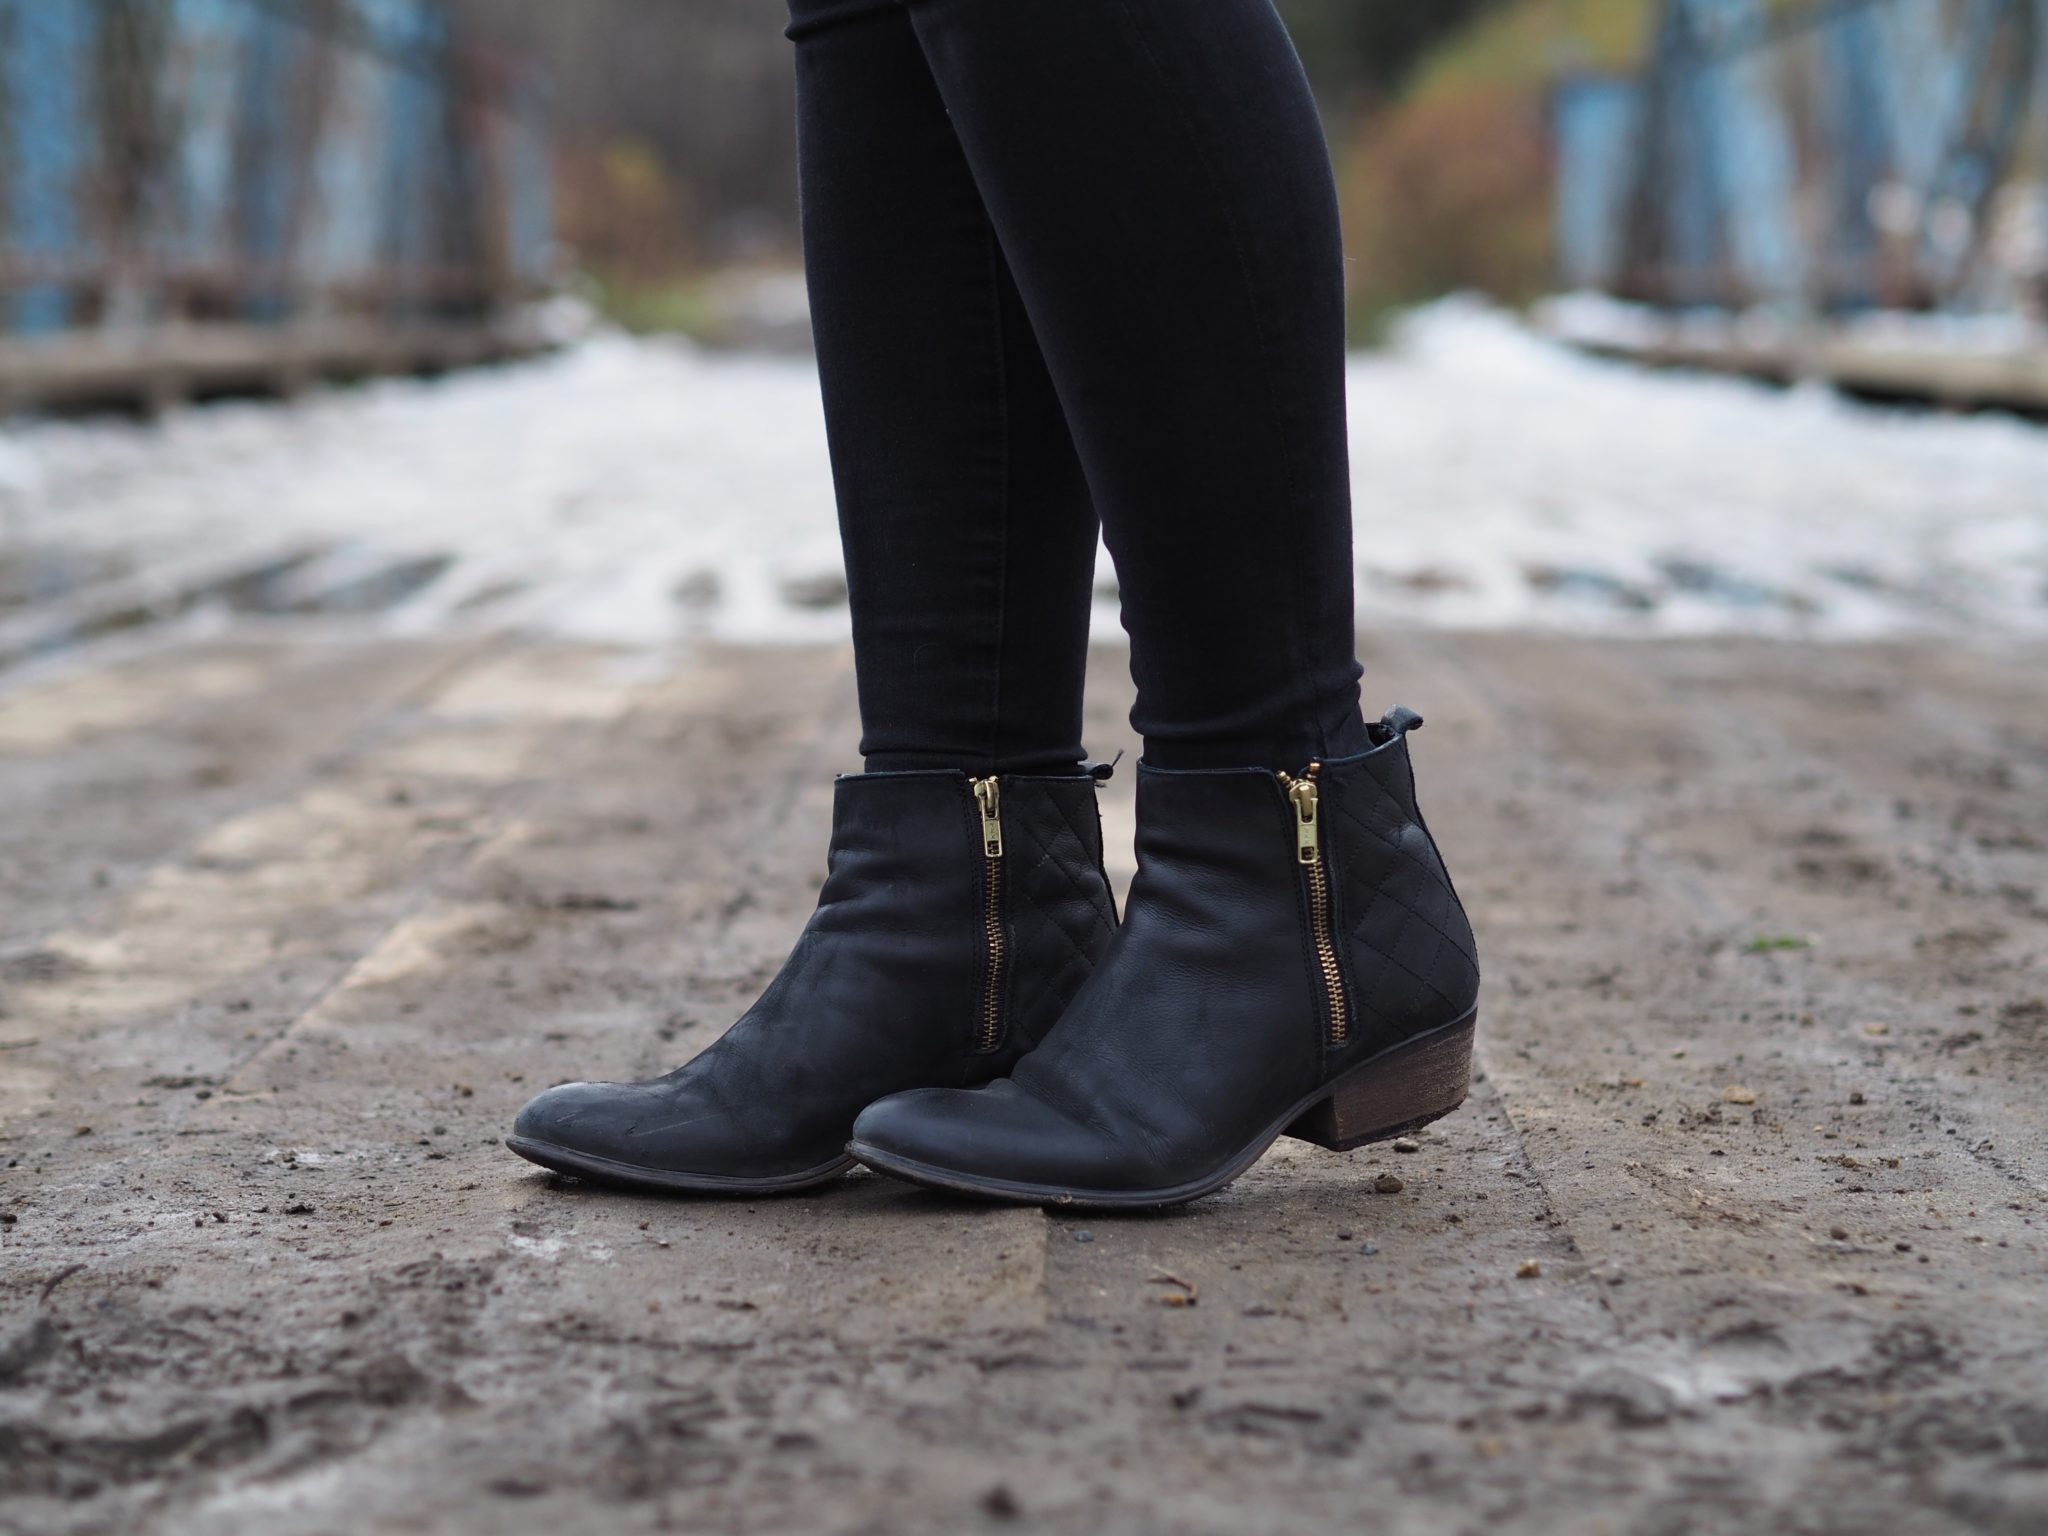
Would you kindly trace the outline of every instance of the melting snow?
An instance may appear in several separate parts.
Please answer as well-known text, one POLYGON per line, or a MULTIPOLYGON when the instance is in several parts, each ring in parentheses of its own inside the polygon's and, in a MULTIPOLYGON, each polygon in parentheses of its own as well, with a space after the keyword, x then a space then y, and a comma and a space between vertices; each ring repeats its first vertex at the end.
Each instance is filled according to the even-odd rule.
MULTIPOLYGON (((344 614, 406 632, 487 623, 639 644, 698 634, 739 641, 838 638, 847 630, 820 403, 808 358, 707 355, 678 342, 599 335, 549 359, 432 382, 389 382, 287 404, 239 403, 184 410, 158 425, 29 421, 0 430, 0 640, 35 647, 63 628, 90 634, 95 610, 145 603, 189 622, 233 612, 344 614)), ((1365 623, 1559 627, 1645 635, 1731 631, 1847 638, 1919 630, 2037 634, 2048 630, 2048 431, 2003 417, 1959 418, 1872 409, 1823 393, 1643 372, 1578 356, 1475 304, 1448 303, 1412 315, 1391 352, 1358 356, 1350 370, 1360 614, 1365 623)), ((1107 601, 1097 627, 1118 633, 1107 601)))

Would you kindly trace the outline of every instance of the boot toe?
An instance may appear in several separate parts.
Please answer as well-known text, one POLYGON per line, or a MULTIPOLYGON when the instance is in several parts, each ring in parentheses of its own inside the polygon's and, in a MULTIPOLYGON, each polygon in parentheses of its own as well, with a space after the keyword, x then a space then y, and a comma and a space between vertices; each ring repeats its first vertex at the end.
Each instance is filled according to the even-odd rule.
POLYGON ((1127 1149, 1008 1079, 973 1090, 925 1089, 892 1095, 871 1105, 856 1119, 850 1151, 870 1166, 938 1186, 995 1197, 1056 1201, 1143 1185, 1143 1174, 1127 1149))
POLYGON ((703 1113, 697 1106, 677 1105, 659 1080, 653 1083, 573 1082, 550 1088, 526 1104, 515 1119, 509 1145, 520 1154, 559 1170, 602 1177, 611 1172, 716 1177, 760 1172, 751 1166, 761 1152, 729 1117, 703 1113))
POLYGON ((622 1124, 616 1113, 616 1101, 622 1085, 574 1081, 552 1087, 527 1102, 515 1118, 512 1135, 515 1140, 594 1155, 618 1156, 631 1129, 630 1122, 622 1124))
POLYGON ((673 1077, 638 1083, 568 1083, 540 1094, 520 1110, 506 1144, 519 1155, 550 1169, 605 1183, 674 1190, 761 1192, 806 1187, 842 1172, 849 1163, 843 1149, 845 1120, 795 1117, 783 1106, 751 1099, 722 1104, 679 1086, 673 1077))

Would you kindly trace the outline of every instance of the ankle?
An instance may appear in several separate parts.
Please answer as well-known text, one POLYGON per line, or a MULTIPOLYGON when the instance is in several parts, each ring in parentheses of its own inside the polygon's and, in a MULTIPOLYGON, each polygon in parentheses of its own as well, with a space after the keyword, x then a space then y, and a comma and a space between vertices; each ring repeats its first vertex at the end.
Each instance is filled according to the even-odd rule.
POLYGON ((971 777, 1001 775, 1079 776, 1088 770, 1080 754, 1068 752, 1018 753, 997 756, 937 753, 883 752, 867 755, 863 760, 864 772, 869 774, 932 771, 956 771, 971 777))

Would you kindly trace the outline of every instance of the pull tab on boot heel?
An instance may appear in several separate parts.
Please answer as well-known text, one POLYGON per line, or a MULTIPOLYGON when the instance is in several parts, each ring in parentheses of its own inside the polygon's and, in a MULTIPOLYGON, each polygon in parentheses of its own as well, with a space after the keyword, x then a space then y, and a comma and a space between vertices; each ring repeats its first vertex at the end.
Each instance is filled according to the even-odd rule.
POLYGON ((1347 1151, 1413 1131, 1451 1113, 1463 1103, 1469 1090, 1477 1013, 1408 1041, 1353 1069, 1334 1085, 1331 1095, 1292 1122, 1284 1134, 1335 1151, 1347 1151))

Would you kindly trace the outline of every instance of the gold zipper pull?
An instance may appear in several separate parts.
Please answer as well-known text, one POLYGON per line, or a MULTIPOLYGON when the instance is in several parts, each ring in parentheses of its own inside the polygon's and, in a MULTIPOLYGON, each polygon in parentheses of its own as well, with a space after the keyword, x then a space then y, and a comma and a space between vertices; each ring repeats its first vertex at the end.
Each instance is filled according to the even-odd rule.
POLYGON ((1305 867, 1305 880, 1310 903, 1310 924, 1317 959, 1327 991, 1329 1034, 1332 1043, 1341 1044, 1348 1038, 1349 1023, 1342 964, 1333 925, 1329 872, 1320 855, 1319 789, 1315 781, 1321 763, 1311 762, 1300 779, 1283 772, 1277 775, 1296 814, 1298 862, 1305 867))
POLYGON ((1318 863, 1320 846, 1319 805, 1319 792, 1313 777, 1317 765, 1312 764, 1306 776, 1299 779, 1283 776, 1290 799, 1296 811, 1298 860, 1303 866, 1318 863))
POLYGON ((995 775, 971 780, 980 815, 985 856, 991 860, 1003 857, 1003 845, 1000 818, 1000 797, 999 780, 995 775))

